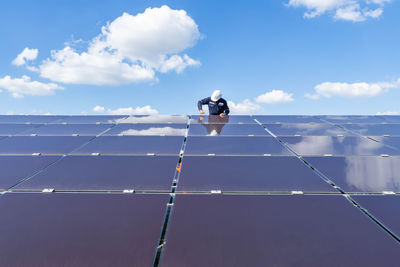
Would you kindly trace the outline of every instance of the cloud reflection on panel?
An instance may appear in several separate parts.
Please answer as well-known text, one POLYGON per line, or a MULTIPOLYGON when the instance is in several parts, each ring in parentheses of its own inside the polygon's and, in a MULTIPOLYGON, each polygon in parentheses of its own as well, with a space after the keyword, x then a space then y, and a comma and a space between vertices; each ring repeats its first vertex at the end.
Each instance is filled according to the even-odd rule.
POLYGON ((314 124, 302 123, 292 123, 290 124, 266 124, 265 126, 272 132, 276 135, 301 135, 310 136, 325 135, 329 136, 344 135, 351 135, 339 127, 325 124, 320 124, 312 123, 314 124))
POLYGON ((125 124, 121 124, 123 125, 118 125, 109 131, 106 135, 110 135, 133 136, 184 136, 186 132, 186 125, 182 124, 161 125, 159 124, 137 124, 133 125, 125 124))
POLYGON ((117 120, 116 123, 179 123, 186 124, 189 117, 185 116, 173 115, 143 115, 141 116, 131 116, 127 118, 117 120))
POLYGON ((310 156, 313 155, 324 155, 328 154, 337 155, 379 155, 383 154, 394 155, 399 155, 399 152, 378 142, 362 137, 357 137, 353 136, 343 137, 319 136, 309 136, 307 137, 280 137, 282 141, 288 144, 297 154, 310 156))

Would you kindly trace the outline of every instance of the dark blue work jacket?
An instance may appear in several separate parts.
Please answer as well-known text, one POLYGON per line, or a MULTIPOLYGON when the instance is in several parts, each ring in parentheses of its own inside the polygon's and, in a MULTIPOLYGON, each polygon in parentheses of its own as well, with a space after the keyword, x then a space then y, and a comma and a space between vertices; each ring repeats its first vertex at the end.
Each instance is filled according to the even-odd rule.
POLYGON ((218 115, 222 113, 223 113, 226 115, 228 115, 230 111, 226 100, 222 98, 215 102, 211 100, 211 97, 208 97, 198 101, 198 109, 201 110, 203 105, 208 105, 209 113, 211 115, 218 115))

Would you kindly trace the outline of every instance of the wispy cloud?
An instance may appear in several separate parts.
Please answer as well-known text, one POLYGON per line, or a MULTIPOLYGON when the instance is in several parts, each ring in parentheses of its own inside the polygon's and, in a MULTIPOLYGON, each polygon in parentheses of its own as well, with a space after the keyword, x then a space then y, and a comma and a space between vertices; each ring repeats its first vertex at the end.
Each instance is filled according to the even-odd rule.
POLYGON ((259 103, 272 104, 289 103, 293 101, 294 101, 293 97, 293 94, 285 92, 281 90, 274 90, 265 93, 255 98, 255 101, 259 103))
POLYGON ((11 78, 10 76, 6 76, 0 79, 0 88, 4 89, 11 93, 12 96, 16 98, 21 98, 27 95, 32 95, 36 96, 49 95, 54 94, 54 90, 62 90, 63 87, 54 83, 44 83, 37 81, 32 81, 30 77, 24 75, 20 78, 11 78))
POLYGON ((131 107, 112 109, 106 109, 105 107, 97 105, 91 110, 98 113, 106 113, 112 115, 154 115, 158 114, 158 110, 154 109, 149 105, 144 106, 140 107, 131 107))
POLYGON ((24 65, 28 62, 26 61, 31 61, 36 59, 38 55, 38 49, 35 49, 25 48, 12 62, 13 65, 20 66, 24 65))

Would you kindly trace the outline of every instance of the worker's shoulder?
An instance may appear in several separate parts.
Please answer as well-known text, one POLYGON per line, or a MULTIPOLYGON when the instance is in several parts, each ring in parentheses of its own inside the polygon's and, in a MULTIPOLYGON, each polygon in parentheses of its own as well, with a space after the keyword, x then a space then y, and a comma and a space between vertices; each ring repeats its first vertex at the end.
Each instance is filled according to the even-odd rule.
POLYGON ((219 101, 220 102, 227 103, 227 102, 224 98, 220 98, 219 101))

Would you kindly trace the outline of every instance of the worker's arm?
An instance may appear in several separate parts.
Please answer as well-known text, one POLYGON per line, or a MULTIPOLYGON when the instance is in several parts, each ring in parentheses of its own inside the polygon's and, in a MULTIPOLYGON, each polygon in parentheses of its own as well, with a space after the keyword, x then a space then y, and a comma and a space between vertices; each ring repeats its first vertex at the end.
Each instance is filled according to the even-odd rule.
POLYGON ((197 104, 198 108, 199 112, 200 111, 204 110, 202 108, 202 106, 208 104, 210 100, 210 97, 206 97, 208 98, 205 98, 201 100, 199 100, 197 104))
POLYGON ((230 112, 228 105, 226 101, 224 101, 223 111, 224 109, 223 113, 224 115, 228 115, 230 112))

